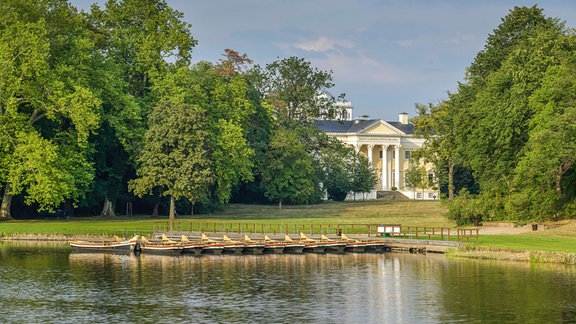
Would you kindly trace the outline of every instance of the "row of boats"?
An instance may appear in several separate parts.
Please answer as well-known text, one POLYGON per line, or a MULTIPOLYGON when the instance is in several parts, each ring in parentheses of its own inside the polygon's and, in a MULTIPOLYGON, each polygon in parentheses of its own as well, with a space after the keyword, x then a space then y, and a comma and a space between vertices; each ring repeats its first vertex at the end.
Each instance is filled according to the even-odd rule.
POLYGON ((181 235, 180 239, 176 241, 162 234, 160 239, 154 240, 137 235, 127 240, 115 237, 114 241, 101 242, 85 241, 70 241, 70 245, 75 252, 115 252, 161 254, 166 255, 192 254, 198 256, 205 254, 284 254, 319 253, 371 252, 383 252, 388 249, 383 241, 361 241, 349 238, 344 234, 337 240, 329 239, 326 235, 322 235, 320 239, 310 239, 302 232, 297 240, 286 234, 283 240, 275 240, 266 235, 263 240, 253 240, 248 235, 244 235, 244 240, 238 241, 230 239, 226 234, 219 240, 211 239, 202 232, 200 240, 191 240, 185 235, 181 235))

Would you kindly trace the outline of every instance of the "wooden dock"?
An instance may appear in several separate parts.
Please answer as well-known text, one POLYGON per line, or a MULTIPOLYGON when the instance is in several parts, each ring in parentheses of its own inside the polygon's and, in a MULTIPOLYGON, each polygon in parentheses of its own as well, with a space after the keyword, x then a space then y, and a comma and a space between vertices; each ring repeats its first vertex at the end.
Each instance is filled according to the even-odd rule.
POLYGON ((302 233, 298 235, 260 234, 252 234, 252 236, 230 233, 211 233, 210 236, 201 232, 171 232, 169 233, 156 233, 157 237, 168 237, 175 247, 182 246, 180 250, 183 254, 190 253, 199 256, 205 254, 232 254, 236 255, 249 254, 294 254, 313 253, 317 254, 334 253, 338 254, 351 253, 375 253, 396 252, 419 253, 444 253, 451 248, 456 248, 460 246, 461 242, 403 238, 373 237, 369 238, 364 235, 335 235, 307 236, 302 233), (179 239, 184 236, 188 238, 186 242, 179 243, 179 239), (193 249, 186 249, 185 245, 194 245, 193 249))

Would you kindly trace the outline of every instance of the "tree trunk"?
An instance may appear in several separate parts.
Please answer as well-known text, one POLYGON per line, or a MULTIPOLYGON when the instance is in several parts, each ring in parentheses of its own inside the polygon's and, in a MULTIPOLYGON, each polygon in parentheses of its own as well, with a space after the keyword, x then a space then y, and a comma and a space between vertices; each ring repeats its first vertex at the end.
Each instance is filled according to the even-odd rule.
POLYGON ((452 160, 449 160, 448 182, 448 198, 449 200, 453 200, 454 198, 454 188, 455 190, 454 183, 454 164, 452 160))
POLYGON ((170 196, 170 200, 169 217, 169 222, 170 232, 174 231, 173 230, 173 224, 175 216, 175 200, 174 196, 170 196))
POLYGON ((280 198, 279 203, 279 209, 282 209, 282 201, 280 198))
POLYGON ((170 200, 169 217, 170 221, 173 221, 175 217, 175 200, 174 196, 170 196, 170 200))
POLYGON ((11 187, 9 183, 6 183, 5 189, 2 201, 0 208, 0 221, 8 220, 12 220, 10 209, 11 211, 11 201, 13 196, 10 191, 11 191, 11 187))
POLYGON ((159 201, 161 200, 159 200, 155 202, 153 209, 152 216, 155 217, 159 216, 159 207, 161 202, 159 201))
POLYGON ((115 215, 114 208, 112 202, 107 198, 109 197, 105 197, 105 199, 103 209, 100 215, 102 217, 109 218, 117 216, 115 215))

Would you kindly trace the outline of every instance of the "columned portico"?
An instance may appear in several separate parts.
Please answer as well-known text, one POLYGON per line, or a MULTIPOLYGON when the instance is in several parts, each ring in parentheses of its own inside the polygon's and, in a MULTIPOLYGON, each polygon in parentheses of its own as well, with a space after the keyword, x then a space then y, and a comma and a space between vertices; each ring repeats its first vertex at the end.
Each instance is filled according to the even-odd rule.
POLYGON ((372 144, 368 144, 367 147, 367 156, 368 160, 372 166, 374 166, 373 159, 373 151, 374 145, 372 144))
POLYGON ((394 158, 395 162, 395 182, 394 186, 399 190, 401 188, 400 185, 400 145, 396 145, 395 148, 395 154, 394 158))
POLYGON ((389 145, 382 145, 382 155, 381 182, 381 186, 382 190, 389 190, 388 179, 388 149, 389 145))

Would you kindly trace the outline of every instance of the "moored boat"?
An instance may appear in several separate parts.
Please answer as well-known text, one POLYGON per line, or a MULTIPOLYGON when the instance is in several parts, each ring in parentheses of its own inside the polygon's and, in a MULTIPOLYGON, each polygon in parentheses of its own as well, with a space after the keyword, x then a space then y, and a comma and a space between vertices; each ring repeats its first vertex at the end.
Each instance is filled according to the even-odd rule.
POLYGON ((114 241, 103 241, 99 242, 93 241, 79 241, 77 240, 69 242, 70 245, 75 252, 100 252, 125 253, 129 253, 135 251, 138 247, 138 235, 136 235, 128 240, 123 240, 116 236, 114 241))
POLYGON ((306 244, 298 242, 295 242, 290 236, 286 234, 284 240, 285 247, 283 252, 287 254, 300 254, 304 253, 304 250, 306 246, 306 244))
POLYGON ((186 235, 182 235, 181 238, 180 243, 182 247, 182 253, 187 254, 193 254, 196 256, 200 256, 202 253, 205 244, 197 242, 190 241, 187 237, 186 235))
POLYGON ((177 242, 169 240, 163 235, 163 239, 159 242, 153 242, 149 241, 146 237, 142 236, 140 240, 140 251, 143 253, 155 254, 170 255, 178 255, 182 253, 183 249, 182 245, 177 242))
POLYGON ((326 235, 322 235, 321 241, 319 242, 324 245, 325 249, 325 252, 330 253, 334 253, 341 254, 345 253, 345 249, 347 245, 347 243, 342 241, 336 241, 329 239, 326 235))
POLYGON ((346 252, 363 253, 368 252, 377 253, 381 253, 385 251, 385 247, 384 243, 375 241, 361 241, 354 239, 349 239, 345 234, 341 234, 341 241, 346 242, 346 246, 344 250, 346 252))

